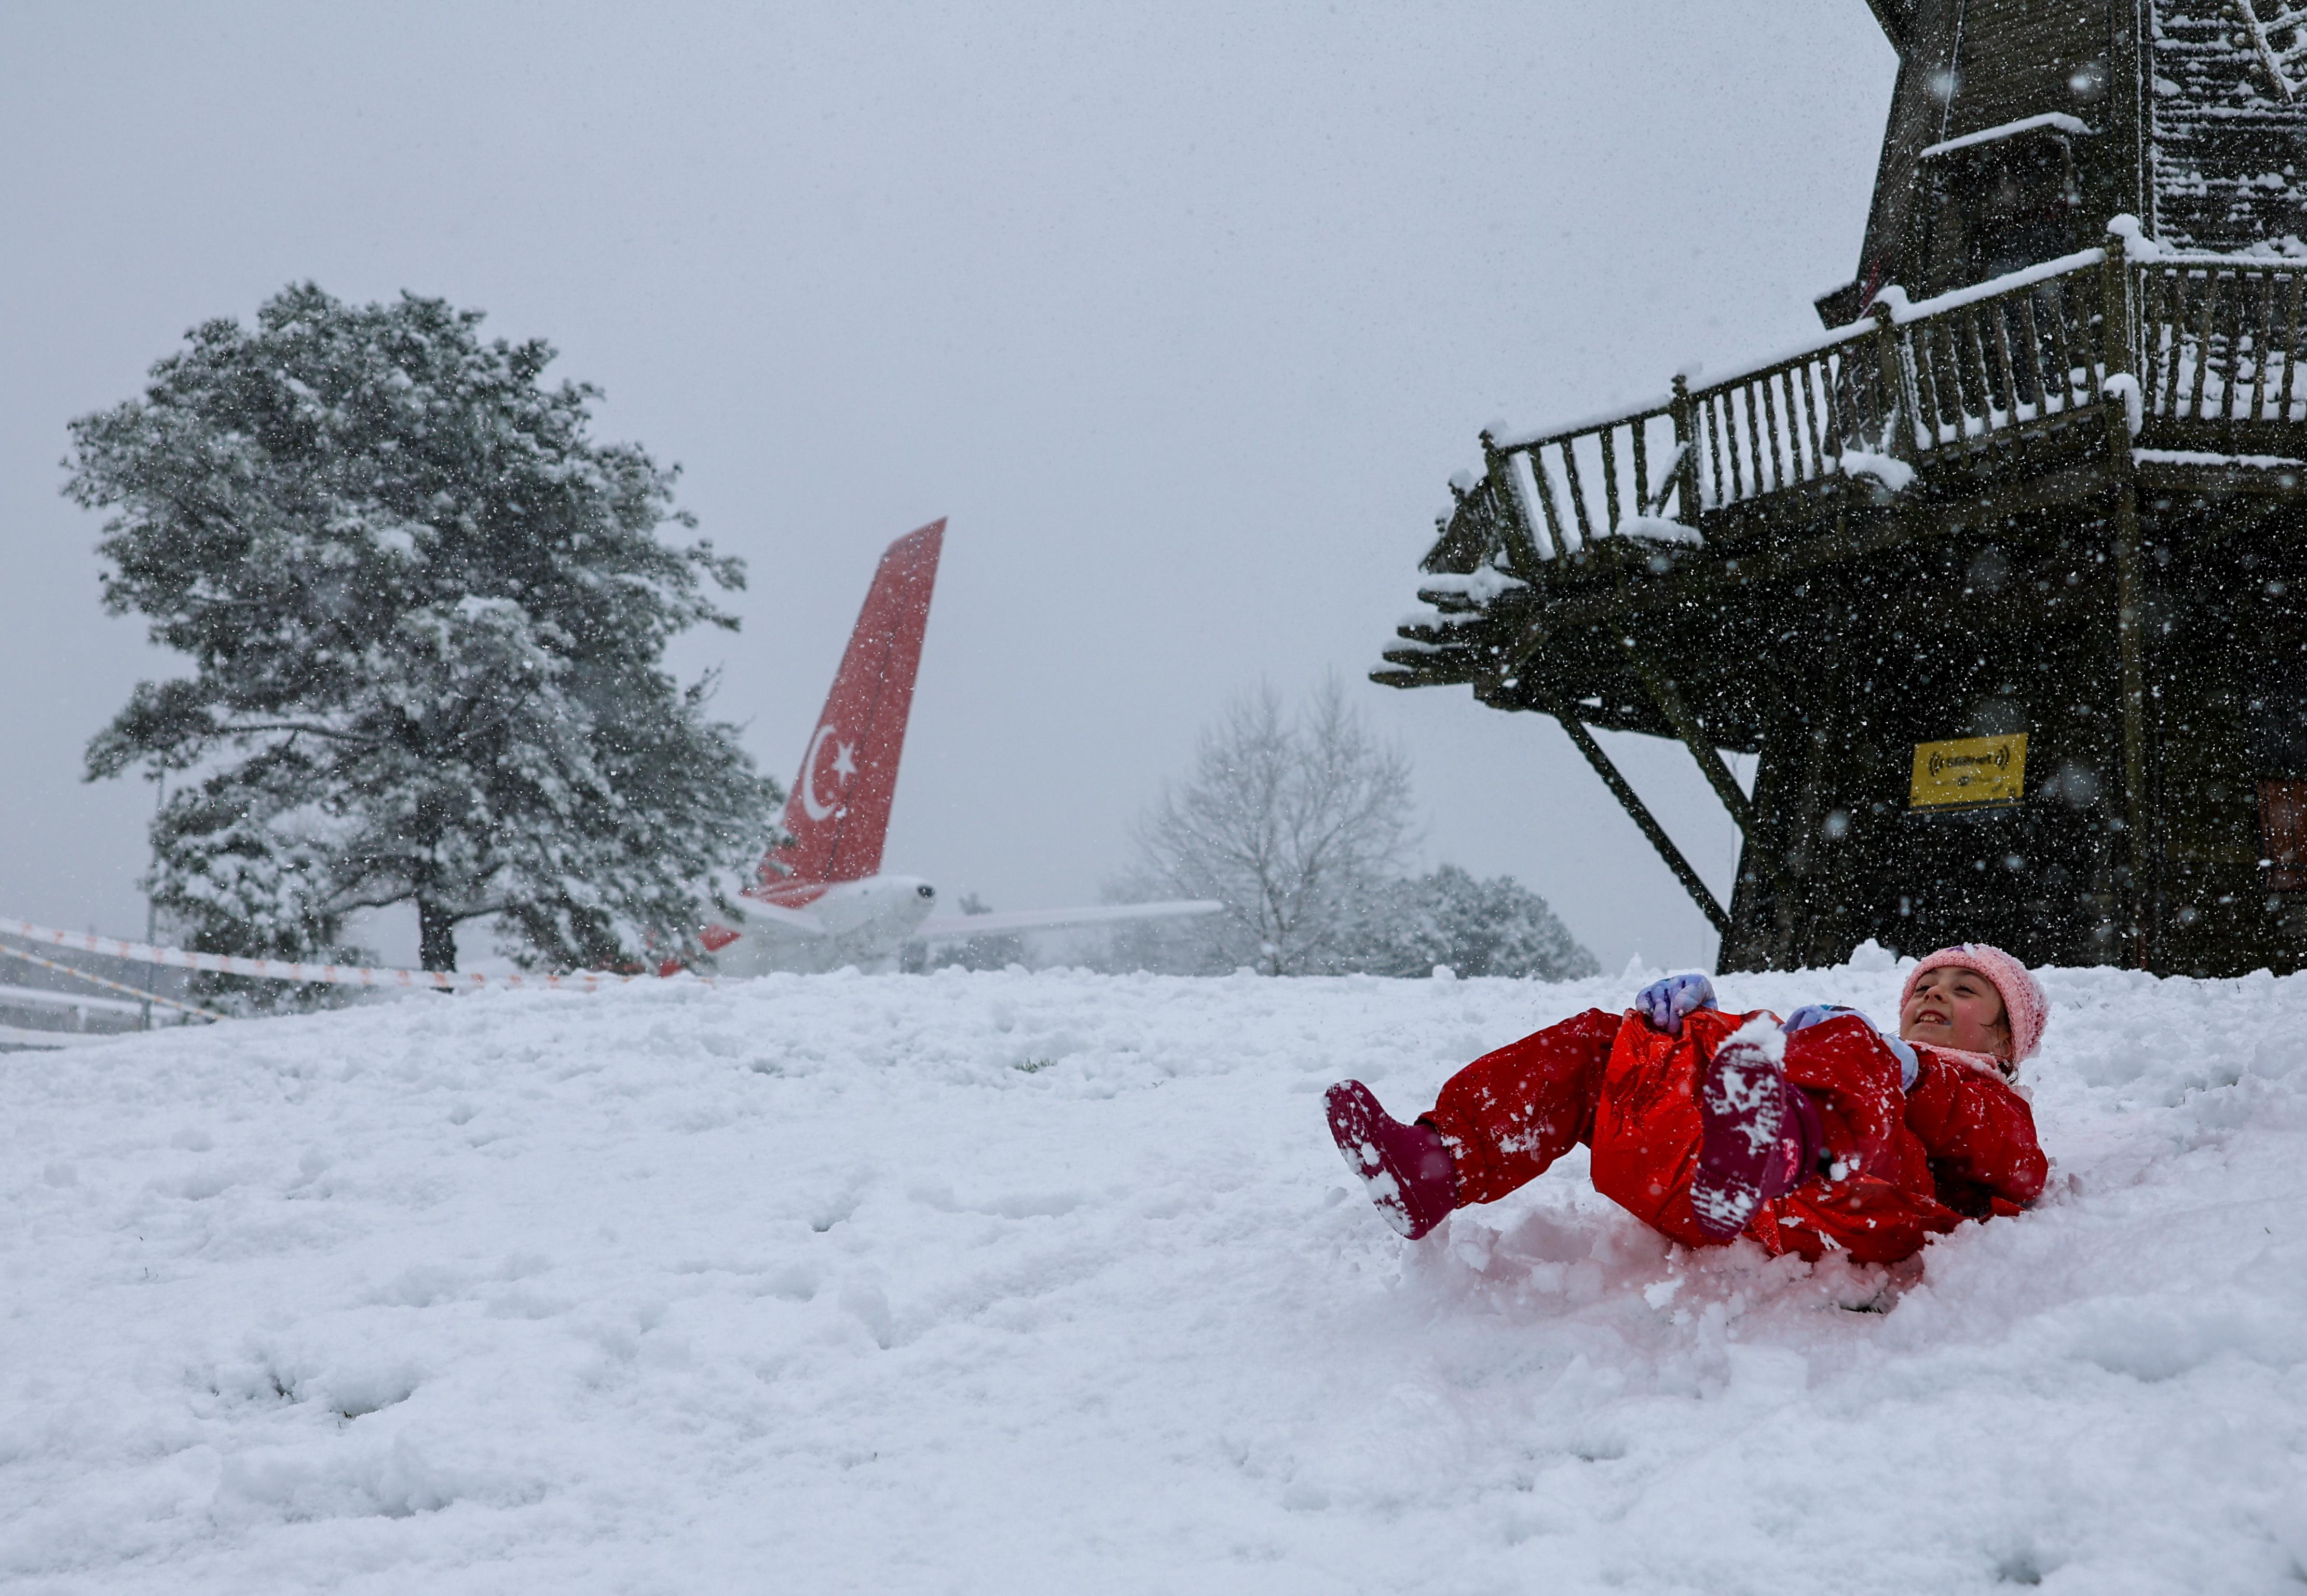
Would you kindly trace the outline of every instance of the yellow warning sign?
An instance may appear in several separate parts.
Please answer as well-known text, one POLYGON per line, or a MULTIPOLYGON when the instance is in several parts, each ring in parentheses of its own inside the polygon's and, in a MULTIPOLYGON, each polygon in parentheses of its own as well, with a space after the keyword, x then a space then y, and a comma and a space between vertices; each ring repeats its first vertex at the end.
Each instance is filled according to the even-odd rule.
POLYGON ((2024 798, 2024 773, 2028 735, 2019 733, 2003 736, 1946 740, 1917 744, 1915 748, 1910 801, 1911 809, 1927 809, 2018 803, 2024 798))

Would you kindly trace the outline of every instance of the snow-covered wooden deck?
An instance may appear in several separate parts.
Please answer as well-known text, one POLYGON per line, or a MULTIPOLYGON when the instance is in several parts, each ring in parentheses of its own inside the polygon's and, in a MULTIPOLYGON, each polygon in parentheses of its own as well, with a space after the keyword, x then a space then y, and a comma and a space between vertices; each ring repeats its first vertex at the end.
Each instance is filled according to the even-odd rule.
MULTIPOLYGON (((1482 435, 1486 472, 1455 481, 1417 596, 1372 679, 1399 687, 1466 684, 1485 704, 1556 715, 1707 917, 1732 940, 1736 907, 1716 901, 1586 730, 1592 726, 1680 739, 1750 841, 1768 806, 1733 780, 1720 755, 1805 734, 1802 677, 1854 668, 1853 602, 1883 610, 1886 584, 1954 581, 1984 542, 2058 568, 2028 571, 2028 584, 2088 601, 2001 627, 2071 631, 2062 713, 2119 729, 2106 782, 2119 831, 2152 829, 2148 562, 2274 536, 2276 519, 2307 493, 2307 259, 2175 252, 2119 218, 2105 243, 1920 303, 1886 288, 1861 320, 1697 386, 1678 376, 1660 398, 1626 412, 1522 436, 1482 435), (2079 664, 2104 639, 2102 664, 2079 664)), ((1741 878, 1787 901, 1799 866, 1752 849, 1741 878)), ((1908 617, 1891 653, 1934 646, 1908 617)), ((1917 722, 1934 713, 1908 696, 1917 722)))

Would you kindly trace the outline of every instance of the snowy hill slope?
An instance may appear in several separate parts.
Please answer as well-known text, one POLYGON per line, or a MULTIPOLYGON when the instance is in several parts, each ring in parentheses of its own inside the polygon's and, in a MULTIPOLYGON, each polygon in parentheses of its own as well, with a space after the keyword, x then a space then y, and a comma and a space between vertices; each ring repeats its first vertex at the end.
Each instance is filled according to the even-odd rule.
MULTIPOLYGON (((21 1592, 1664 1592, 2274 1591, 2307 1576, 2307 979, 2197 982, 2059 971, 2035 1104, 2056 1169, 2042 1208, 1935 1245, 1918 1284, 1737 1251, 1677 1255, 1582 1184, 1583 1159, 1412 1248, 1378 1224, 1323 1135, 1319 1089, 1357 1073, 1408 1113, 1464 1059, 1590 1003, 1621 1006, 1633 983, 1182 980, 946 972, 935 977, 776 977, 736 988, 659 984, 597 997, 500 994, 140 1037, 70 1054, 0 1055, 0 1582, 21 1592)), ((1888 1013, 1899 976, 1882 968, 1724 980, 1725 1002, 1778 1007, 1824 997, 1888 1013)))

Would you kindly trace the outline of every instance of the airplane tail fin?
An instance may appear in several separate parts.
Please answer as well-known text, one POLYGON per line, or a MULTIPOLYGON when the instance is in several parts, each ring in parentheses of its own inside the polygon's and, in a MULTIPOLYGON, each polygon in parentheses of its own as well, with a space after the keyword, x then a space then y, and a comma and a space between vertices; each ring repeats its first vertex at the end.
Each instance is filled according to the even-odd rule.
POLYGON ((769 851, 756 894, 775 902, 780 886, 798 887, 863 879, 879 872, 945 526, 943 517, 896 540, 885 551, 789 797, 782 822, 792 841, 769 851))

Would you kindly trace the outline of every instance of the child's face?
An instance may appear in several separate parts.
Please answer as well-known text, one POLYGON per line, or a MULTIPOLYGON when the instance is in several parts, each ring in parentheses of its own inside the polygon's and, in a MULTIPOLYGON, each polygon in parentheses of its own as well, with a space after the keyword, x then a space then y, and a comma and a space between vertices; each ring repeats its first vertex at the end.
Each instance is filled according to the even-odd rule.
POLYGON ((1984 976, 1966 967, 1948 966, 1930 970, 1924 975, 1901 1009, 1900 1034, 1905 1040, 2003 1057, 2008 1051, 2010 1034, 2000 994, 1984 976))

